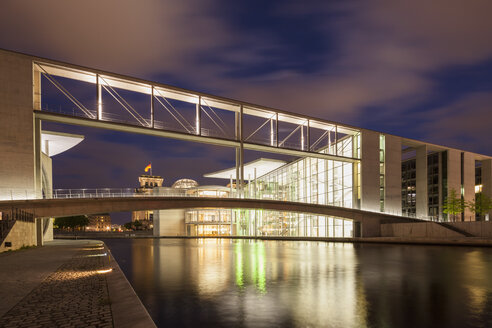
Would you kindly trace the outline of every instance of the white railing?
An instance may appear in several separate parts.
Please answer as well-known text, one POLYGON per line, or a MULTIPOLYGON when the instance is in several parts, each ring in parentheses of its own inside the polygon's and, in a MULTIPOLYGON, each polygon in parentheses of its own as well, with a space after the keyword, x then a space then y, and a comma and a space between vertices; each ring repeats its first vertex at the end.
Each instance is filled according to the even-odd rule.
POLYGON ((168 190, 161 191, 157 193, 149 192, 139 192, 134 188, 95 188, 73 189, 55 189, 51 192, 45 193, 35 193, 31 190, 21 189, 4 189, 0 188, 0 200, 23 200, 46 199, 88 198, 103 198, 126 197, 197 197, 230 198, 245 198, 243 197, 238 197, 234 189, 232 192, 222 190, 215 192, 208 192, 204 194, 200 191, 192 193, 185 193, 184 189, 168 190))
POLYGON ((44 197, 47 198, 57 199, 62 198, 102 198, 123 197, 146 196, 154 196, 151 194, 142 194, 144 193, 137 194, 134 188, 99 188, 95 189, 54 189, 51 197, 44 197))
MULTIPOLYGON (((169 190, 160 190, 160 192, 154 193, 152 191, 148 193, 139 192, 134 188, 95 188, 73 189, 54 189, 52 193, 37 195, 31 191, 23 189, 4 189, 0 188, 0 200, 22 200, 45 199, 77 199, 104 198, 127 197, 196 197, 205 198, 209 197, 216 198, 236 198, 247 199, 270 200, 283 200, 279 199, 262 197, 262 198, 247 194, 240 196, 235 189, 226 193, 225 190, 218 191, 215 195, 211 193, 204 194, 199 191, 191 193, 187 192, 183 189, 169 190)), ((400 213, 388 211, 384 214, 394 215, 407 218, 433 221, 432 218, 418 218, 400 213)), ((317 204, 308 202, 302 200, 294 201, 295 202, 309 204, 317 204)), ((344 206, 334 205, 335 206, 343 207, 344 206)), ((370 212, 381 213, 377 211, 370 212)))

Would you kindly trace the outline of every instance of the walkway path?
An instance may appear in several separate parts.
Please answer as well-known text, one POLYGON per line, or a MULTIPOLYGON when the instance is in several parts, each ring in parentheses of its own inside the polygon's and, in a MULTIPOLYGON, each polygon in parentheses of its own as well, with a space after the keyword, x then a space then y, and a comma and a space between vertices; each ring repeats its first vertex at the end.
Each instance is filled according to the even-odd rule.
POLYGON ((0 294, 2 295, 0 303, 0 327, 123 327, 127 326, 148 327, 155 326, 128 283, 115 261, 110 261, 110 254, 101 241, 54 241, 43 247, 0 254, 0 294))

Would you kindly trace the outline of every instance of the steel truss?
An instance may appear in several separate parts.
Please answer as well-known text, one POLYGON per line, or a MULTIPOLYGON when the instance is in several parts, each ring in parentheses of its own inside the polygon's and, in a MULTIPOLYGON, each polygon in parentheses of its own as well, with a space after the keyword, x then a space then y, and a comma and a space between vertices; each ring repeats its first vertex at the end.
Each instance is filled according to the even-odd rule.
MULTIPOLYGON (((37 115, 41 119, 76 124, 98 126, 117 130, 165 136, 173 138, 236 147, 236 175, 241 187, 244 183, 243 168, 244 149, 286 154, 304 157, 314 157, 354 163, 359 161, 359 154, 355 150, 349 154, 336 144, 347 138, 357 138, 360 133, 359 129, 335 123, 285 112, 229 99, 209 95, 115 74, 53 62, 34 61, 33 66, 33 74, 45 77, 63 95, 75 105, 74 113, 63 113, 63 117, 59 115, 37 115), (96 109, 88 108, 56 79, 60 77, 96 85, 97 99, 96 109), (116 114, 104 112, 103 89, 121 106, 122 112, 131 117, 131 121, 122 121, 116 114), (117 90, 123 90, 150 96, 150 108, 133 107, 117 90), (194 122, 186 118, 180 107, 173 105, 173 101, 190 105, 195 108, 194 122), (167 113, 172 121, 163 122, 156 120, 156 111, 167 113), (212 128, 204 128, 204 117, 212 123, 212 128), (233 112, 234 122, 227 122, 226 116, 233 112), (156 131, 151 133, 148 129, 156 131)), ((41 94, 41 78, 34 78, 34 94, 41 94)), ((50 113, 50 109, 41 109, 41 99, 37 99, 34 109, 50 113)))

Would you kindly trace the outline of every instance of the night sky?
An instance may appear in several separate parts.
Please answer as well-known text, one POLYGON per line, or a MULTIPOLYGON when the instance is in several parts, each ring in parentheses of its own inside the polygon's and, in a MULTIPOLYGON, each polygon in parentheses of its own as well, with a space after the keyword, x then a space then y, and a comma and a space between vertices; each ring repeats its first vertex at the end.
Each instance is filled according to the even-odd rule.
MULTIPOLYGON (((485 154, 491 155, 492 97, 492 0, 375 1, 219 1, 95 0, 75 1, 3 0, 0 5, 0 47, 7 49, 128 75, 303 114, 485 154)), ((181 177, 195 178, 202 183, 226 184, 222 181, 201 179, 202 174, 234 165, 234 153, 232 149, 85 128, 45 124, 48 129, 83 134, 87 139, 75 148, 54 158, 54 188, 134 187, 148 162, 152 161, 155 174, 163 175, 168 186, 181 177)), ((251 159, 266 154, 246 154, 251 159)))

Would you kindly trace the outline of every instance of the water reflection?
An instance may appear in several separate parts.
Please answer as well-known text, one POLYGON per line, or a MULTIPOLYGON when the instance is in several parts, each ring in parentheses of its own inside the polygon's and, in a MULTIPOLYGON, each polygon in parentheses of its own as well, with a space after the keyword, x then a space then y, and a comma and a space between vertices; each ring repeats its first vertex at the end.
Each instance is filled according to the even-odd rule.
POLYGON ((317 242, 208 239, 137 239, 133 240, 108 240, 107 243, 158 326, 249 327, 473 327, 491 326, 492 296, 490 278, 492 271, 492 253, 487 249, 410 246, 362 245, 317 242))

